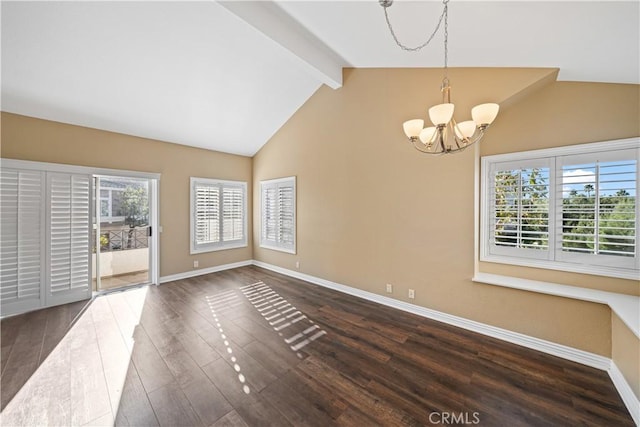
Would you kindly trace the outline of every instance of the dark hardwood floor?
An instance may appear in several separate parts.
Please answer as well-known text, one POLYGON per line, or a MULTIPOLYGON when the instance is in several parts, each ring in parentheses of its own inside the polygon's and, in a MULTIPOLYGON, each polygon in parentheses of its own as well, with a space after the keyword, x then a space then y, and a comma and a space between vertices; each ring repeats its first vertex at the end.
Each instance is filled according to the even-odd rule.
MULTIPOLYGON (((2 425, 19 425, 244 426, 406 426, 464 424, 494 426, 571 425, 618 426, 635 425, 606 373, 521 347, 359 299, 255 267, 242 268, 98 297, 56 346, 51 343, 60 337, 60 327, 42 327, 55 312, 45 310, 2 321, 2 425), (41 360, 45 347, 51 352, 45 361, 34 362, 36 352, 41 360), (35 365, 39 367, 28 381, 24 374, 35 365)), ((66 320, 74 308, 56 308, 66 320)))

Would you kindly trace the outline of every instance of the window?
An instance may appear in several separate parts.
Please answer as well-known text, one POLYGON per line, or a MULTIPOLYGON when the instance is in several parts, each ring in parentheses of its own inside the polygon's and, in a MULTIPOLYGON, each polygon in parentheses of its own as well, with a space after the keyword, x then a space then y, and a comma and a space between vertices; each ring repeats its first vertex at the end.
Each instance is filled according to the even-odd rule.
POLYGON ((613 141, 502 155, 482 157, 482 192, 481 261, 497 262, 627 278, 637 278, 640 273, 640 259, 637 236, 639 231, 639 208, 637 198, 640 152, 640 139, 613 141))
POLYGON ((261 235, 260 246, 266 248, 273 249, 295 254, 296 252, 296 177, 288 177, 284 178, 271 180, 261 182, 261 235))
POLYGON ((242 247, 247 246, 246 203, 246 192, 247 186, 246 182, 216 180, 191 177, 191 254, 197 253, 242 247))

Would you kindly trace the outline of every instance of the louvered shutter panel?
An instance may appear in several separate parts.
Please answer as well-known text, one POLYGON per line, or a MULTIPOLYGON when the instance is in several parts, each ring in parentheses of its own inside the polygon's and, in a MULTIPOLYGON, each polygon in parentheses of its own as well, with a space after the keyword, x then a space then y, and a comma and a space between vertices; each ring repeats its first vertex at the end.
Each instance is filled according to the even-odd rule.
POLYGON ((295 212, 294 199, 294 189, 292 185, 278 185, 278 221, 279 227, 278 242, 285 247, 292 248, 294 243, 294 235, 295 231, 294 226, 294 216, 295 212))
POLYGON ((49 281, 47 289, 47 305, 58 304, 74 301, 86 298, 90 295, 90 210, 90 176, 86 175, 59 173, 48 173, 49 204, 50 208, 49 225, 49 281))
POLYGON ((220 217, 220 192, 218 187, 205 184, 195 184, 195 234, 195 246, 220 242, 220 229, 219 225, 220 217))
POLYGON ((1 214, 0 225, 0 295, 3 316, 40 307, 43 303, 41 290, 44 282, 44 272, 41 267, 44 257, 44 173, 39 171, 20 170, 3 168, 0 177, 0 210, 1 214))
POLYGON ((636 226, 637 180, 638 166, 636 150, 621 150, 587 155, 566 156, 561 158, 558 170, 558 208, 560 238, 558 244, 558 257, 564 261, 633 268, 636 256, 636 226))
POLYGON ((277 214, 278 216, 277 203, 277 186, 268 186, 263 189, 262 218, 262 238, 263 242, 277 242, 277 227, 278 221, 277 214))
POLYGON ((223 198, 223 221, 222 225, 223 233, 223 242, 229 242, 244 240, 244 193, 243 188, 232 186, 222 186, 223 198))
POLYGON ((261 182, 261 246, 285 251, 295 253, 295 177, 261 182))
POLYGON ((505 255, 547 260, 553 256, 550 243, 553 233, 550 221, 553 195, 552 174, 553 167, 549 159, 535 159, 531 160, 494 163, 491 167, 488 184, 489 205, 488 220, 489 230, 488 252, 493 255, 505 255))

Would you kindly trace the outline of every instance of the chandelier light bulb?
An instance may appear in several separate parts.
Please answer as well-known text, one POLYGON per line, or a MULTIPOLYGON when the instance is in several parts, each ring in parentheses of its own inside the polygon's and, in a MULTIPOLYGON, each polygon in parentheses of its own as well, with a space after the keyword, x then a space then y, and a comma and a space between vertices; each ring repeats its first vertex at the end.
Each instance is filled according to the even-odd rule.
POLYGON ((403 123, 403 128, 405 133, 408 138, 417 138, 420 134, 423 128, 424 124, 424 120, 420 119, 413 119, 407 121, 403 123))
POLYGON ((454 110, 454 104, 450 103, 444 103, 446 104, 441 104, 431 107, 428 111, 430 119, 435 126, 445 125, 450 122, 453 116, 454 110))
POLYGON ((488 103, 475 106, 472 110, 472 117, 474 122, 479 126, 485 125, 488 126, 494 121, 497 116, 499 109, 499 105, 495 103, 488 103))

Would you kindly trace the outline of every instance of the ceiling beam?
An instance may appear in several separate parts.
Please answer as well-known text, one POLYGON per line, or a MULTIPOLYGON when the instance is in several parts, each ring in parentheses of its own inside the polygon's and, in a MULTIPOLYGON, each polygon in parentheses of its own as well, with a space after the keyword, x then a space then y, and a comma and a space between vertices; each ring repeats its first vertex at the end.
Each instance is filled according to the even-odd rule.
POLYGON ((235 1, 218 1, 219 4, 291 53, 306 69, 320 81, 334 89, 340 88, 342 84, 342 68, 348 65, 346 61, 272 1, 235 1))

